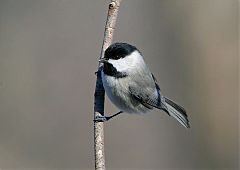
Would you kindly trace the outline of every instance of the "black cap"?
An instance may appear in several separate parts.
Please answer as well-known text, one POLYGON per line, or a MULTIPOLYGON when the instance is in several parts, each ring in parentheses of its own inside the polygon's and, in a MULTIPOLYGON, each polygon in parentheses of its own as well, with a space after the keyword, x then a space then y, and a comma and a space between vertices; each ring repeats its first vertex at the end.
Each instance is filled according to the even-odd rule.
POLYGON ((133 52, 137 50, 138 49, 134 46, 127 43, 122 43, 116 42, 118 43, 115 43, 109 46, 106 50, 104 56, 104 58, 108 59, 112 59, 117 60, 121 58, 125 58, 124 57, 129 55, 133 52))

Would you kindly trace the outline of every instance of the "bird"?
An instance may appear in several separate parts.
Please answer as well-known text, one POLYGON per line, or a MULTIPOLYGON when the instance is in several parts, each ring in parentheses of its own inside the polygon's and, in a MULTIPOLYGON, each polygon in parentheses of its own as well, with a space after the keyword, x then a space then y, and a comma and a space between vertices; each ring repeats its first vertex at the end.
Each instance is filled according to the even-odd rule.
POLYGON ((120 111, 110 116, 101 115, 96 117, 95 121, 99 122, 103 122, 107 121, 116 116, 122 113, 137 114, 144 114, 149 112, 154 109, 158 109, 162 110, 170 116, 174 118, 182 125, 186 128, 190 128, 188 117, 184 108, 176 103, 172 100, 162 95, 160 88, 156 79, 145 62, 142 53, 134 46, 127 43, 121 42, 117 42, 112 44, 105 50, 104 57, 99 60, 100 63, 104 63, 101 69, 101 77, 104 89, 107 95, 110 100, 120 111))

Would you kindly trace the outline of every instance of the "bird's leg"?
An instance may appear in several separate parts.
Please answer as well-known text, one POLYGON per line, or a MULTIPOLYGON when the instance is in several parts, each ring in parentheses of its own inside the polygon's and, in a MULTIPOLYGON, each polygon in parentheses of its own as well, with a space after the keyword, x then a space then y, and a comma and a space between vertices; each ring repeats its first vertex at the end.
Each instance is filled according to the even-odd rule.
POLYGON ((116 116, 124 112, 122 111, 120 111, 110 116, 95 116, 97 117, 93 120, 96 122, 103 122, 107 121, 116 116))

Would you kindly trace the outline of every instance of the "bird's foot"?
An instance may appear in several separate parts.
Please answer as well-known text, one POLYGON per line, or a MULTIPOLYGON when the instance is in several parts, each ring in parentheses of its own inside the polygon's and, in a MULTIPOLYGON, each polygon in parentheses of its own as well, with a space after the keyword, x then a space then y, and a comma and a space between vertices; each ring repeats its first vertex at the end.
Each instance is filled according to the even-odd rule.
POLYGON ((99 115, 101 116, 96 116, 94 120, 94 122, 105 122, 109 120, 111 118, 107 116, 105 116, 99 115))
POLYGON ((110 116, 106 116, 100 115, 95 117, 94 122, 105 122, 118 115, 124 112, 122 111, 120 111, 116 113, 115 114, 110 116))
POLYGON ((95 71, 94 74, 96 75, 101 71, 99 70, 97 71, 95 71))

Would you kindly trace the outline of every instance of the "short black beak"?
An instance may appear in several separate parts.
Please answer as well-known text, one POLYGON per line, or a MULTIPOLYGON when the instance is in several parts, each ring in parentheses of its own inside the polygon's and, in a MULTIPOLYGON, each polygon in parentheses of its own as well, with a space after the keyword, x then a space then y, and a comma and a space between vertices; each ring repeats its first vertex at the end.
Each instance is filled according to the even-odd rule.
POLYGON ((98 61, 101 63, 108 63, 108 59, 106 58, 102 58, 98 61))

